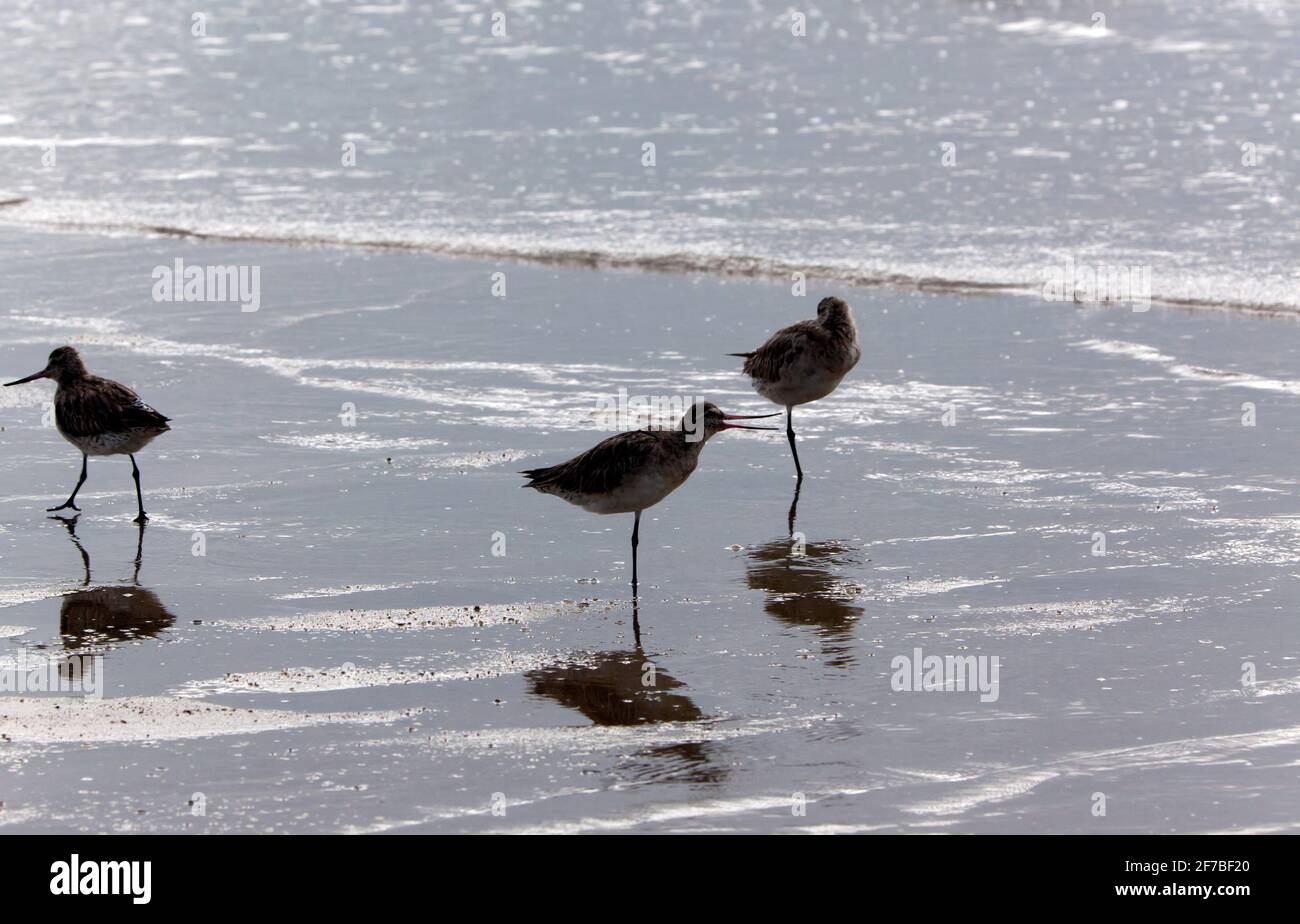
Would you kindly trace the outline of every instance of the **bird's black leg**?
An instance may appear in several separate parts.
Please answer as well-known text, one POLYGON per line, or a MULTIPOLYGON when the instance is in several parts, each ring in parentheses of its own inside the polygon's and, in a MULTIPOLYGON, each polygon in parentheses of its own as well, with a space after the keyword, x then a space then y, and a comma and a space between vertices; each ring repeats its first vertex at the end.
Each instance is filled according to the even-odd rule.
POLYGON ((633 624, 635 644, 639 650, 641 647, 641 637, 638 614, 638 604, 636 596, 634 594, 633 603, 633 624))
POLYGON ((638 581, 637 576, 637 550, 639 542, 639 527, 641 512, 637 511, 635 515, 634 528, 631 539, 633 564, 632 575, 632 584, 634 597, 635 599, 638 581))
POLYGON ((80 512, 80 508, 75 505, 75 498, 81 487, 87 479, 87 456, 83 453, 83 463, 79 479, 73 491, 67 501, 57 507, 47 508, 47 512, 53 512, 69 508, 80 512))
POLYGON ((138 510, 138 516, 134 521, 142 524, 148 520, 147 515, 143 508, 139 470, 133 455, 129 455, 133 466, 132 473, 135 484, 137 494, 138 510))
POLYGON ((800 482, 804 476, 801 467, 798 456, 795 439, 796 435, 793 428, 792 421, 792 406, 787 406, 787 435, 790 446, 796 467, 797 474, 797 478, 800 482))

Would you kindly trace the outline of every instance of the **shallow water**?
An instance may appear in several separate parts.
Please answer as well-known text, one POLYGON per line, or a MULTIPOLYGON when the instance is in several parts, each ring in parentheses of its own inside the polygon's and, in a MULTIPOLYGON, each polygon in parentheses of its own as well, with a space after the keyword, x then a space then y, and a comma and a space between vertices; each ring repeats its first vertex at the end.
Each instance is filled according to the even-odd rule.
POLYGON ((193 35, 192 11, 161 0, 131 0, 74 11, 25 2, 5 5, 9 53, 0 58, 0 202, 0 222, 25 227, 84 225, 104 230, 163 226, 206 234, 353 241, 487 255, 511 254, 775 274, 818 267, 845 280, 1040 288, 1066 257, 1093 266, 1146 266, 1154 294, 1162 298, 1300 307, 1297 238, 1297 16, 1294 4, 1265 0, 993 3, 825 2, 810 8, 802 37, 788 8, 736 0, 637 4, 616 14, 590 2, 509 5, 501 37, 492 32, 491 10, 460 3, 223 3, 193 35))
POLYGON ((599 402, 614 395, 708 398, 739 413, 765 410, 725 353, 751 348, 775 327, 812 313, 822 282, 798 299, 783 285, 686 275, 600 272, 398 254, 61 234, 10 234, 0 245, 6 280, 0 365, 6 380, 35 370, 59 340, 79 343, 92 370, 133 384, 174 426, 139 457, 152 520, 140 540, 126 461, 93 460, 75 529, 44 516, 76 480, 76 455, 41 419, 49 383, 0 390, 0 655, 102 653, 107 690, 102 702, 0 697, 0 826, 12 831, 1202 831, 1292 828, 1300 821, 1300 647, 1295 640, 1300 524, 1293 467, 1300 327, 1285 320, 1223 313, 1052 305, 1029 299, 844 288, 863 334, 864 360, 832 398, 796 412, 805 479, 791 536, 792 467, 783 434, 724 434, 711 441, 688 484, 643 518, 638 645, 627 587, 631 517, 597 517, 519 487, 518 469, 562 460, 601 439, 599 402), (198 264, 260 264, 264 302, 256 314, 232 304, 152 302, 150 271, 179 257, 198 264), (999 693, 894 691, 893 658, 922 652, 1000 658, 999 693), (505 272, 506 297, 491 296, 492 273, 505 272))

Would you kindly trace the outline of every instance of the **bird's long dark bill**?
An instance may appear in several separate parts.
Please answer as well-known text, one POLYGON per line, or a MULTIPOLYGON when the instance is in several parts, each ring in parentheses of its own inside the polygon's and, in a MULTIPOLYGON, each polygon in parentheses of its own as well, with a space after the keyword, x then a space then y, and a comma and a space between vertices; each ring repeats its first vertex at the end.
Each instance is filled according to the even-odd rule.
POLYGON ((44 369, 38 372, 21 379, 12 382, 4 383, 4 387, 22 384, 41 378, 46 377, 47 373, 44 369))
MULTIPOLYGON (((764 419, 780 415, 778 411, 777 413, 762 415, 723 415, 723 421, 737 420, 764 419)), ((779 427, 742 425, 736 424, 724 423, 723 428, 728 429, 772 430, 778 430, 779 427)))

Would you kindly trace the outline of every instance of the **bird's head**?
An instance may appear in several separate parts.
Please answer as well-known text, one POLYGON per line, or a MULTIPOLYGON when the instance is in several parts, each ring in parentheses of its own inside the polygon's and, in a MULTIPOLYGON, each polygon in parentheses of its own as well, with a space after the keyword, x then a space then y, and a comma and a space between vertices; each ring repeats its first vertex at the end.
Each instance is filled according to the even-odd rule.
POLYGON ((756 415, 742 415, 726 414, 719 408, 710 402, 696 402, 683 416, 681 426, 686 435, 687 441, 703 443, 717 433, 730 429, 775 430, 775 427, 747 425, 734 423, 730 421, 760 419, 775 416, 779 414, 756 415))
POLYGON ((5 383, 5 387, 21 384, 42 378, 49 378, 61 383, 87 375, 87 371, 76 349, 70 346, 61 346, 50 353, 46 367, 38 372, 13 382, 5 383))
POLYGON ((852 324, 852 316, 848 304, 843 300, 837 297, 826 297, 819 302, 817 310, 819 322, 824 326, 831 326, 847 323, 852 324))

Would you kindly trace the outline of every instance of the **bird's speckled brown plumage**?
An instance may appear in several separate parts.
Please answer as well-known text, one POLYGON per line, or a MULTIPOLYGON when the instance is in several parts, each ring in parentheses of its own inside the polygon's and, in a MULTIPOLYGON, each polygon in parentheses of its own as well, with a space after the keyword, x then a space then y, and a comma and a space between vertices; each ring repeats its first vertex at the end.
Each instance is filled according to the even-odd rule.
MULTIPOLYGON (((530 481, 524 486, 555 495, 585 507, 587 498, 605 498, 628 487, 632 480, 651 470, 658 472, 666 484, 680 485, 695 468, 703 439, 688 444, 684 430, 647 430, 621 433, 606 439, 576 457, 556 465, 522 472, 530 481)), ((612 510, 611 512, 633 512, 633 510, 612 510)))
POLYGON ((64 345, 51 352, 46 366, 42 371, 13 382, 5 383, 6 387, 49 377, 57 382, 54 404, 56 426, 60 434, 83 453, 81 476, 69 499, 59 507, 49 508, 47 512, 69 509, 79 510, 74 499, 87 477, 87 456, 125 454, 130 456, 138 503, 138 523, 148 520, 143 507, 138 467, 133 456, 160 434, 169 430, 167 418, 142 401, 133 390, 117 382, 89 374, 76 349, 64 345))
POLYGON ((827 395, 857 363, 861 355, 856 328, 847 304, 840 299, 831 297, 822 300, 818 307, 818 319, 801 321, 779 330, 754 352, 735 355, 745 358, 743 372, 753 379, 756 390, 776 403, 789 406, 805 403, 827 395))
MULTIPOLYGON (((169 419, 142 401, 134 391, 118 382, 93 375, 86 375, 70 380, 61 381, 55 397, 55 419, 60 433, 75 445, 110 446, 115 436, 120 436, 122 443, 146 442, 169 429, 169 419)), ((92 448, 89 454, 97 454, 92 448)))
POLYGON ((725 429, 771 429, 727 423, 737 415, 726 415, 712 403, 694 405, 683 417, 679 427, 672 429, 649 429, 616 434, 576 457, 553 466, 522 471, 529 481, 523 486, 557 496, 590 512, 601 514, 634 513, 632 582, 635 594, 637 582, 637 547, 641 512, 659 502, 683 483, 696 468, 700 451, 709 438, 725 429))
POLYGON ((782 329, 773 335, 757 350, 748 354, 736 354, 745 356, 742 372, 760 381, 778 381, 785 370, 802 351, 812 348, 816 344, 831 345, 830 337, 816 321, 804 320, 782 329))
POLYGON ((779 330, 754 352, 730 354, 746 359, 742 370, 750 376, 755 390, 770 401, 787 409, 787 434, 799 480, 803 477, 796 446, 792 419, 793 407, 817 400, 830 394, 857 363, 861 355, 856 329, 849 306, 840 298, 828 297, 819 302, 817 319, 797 323, 779 330))

